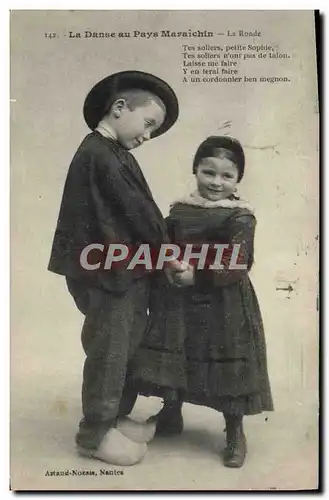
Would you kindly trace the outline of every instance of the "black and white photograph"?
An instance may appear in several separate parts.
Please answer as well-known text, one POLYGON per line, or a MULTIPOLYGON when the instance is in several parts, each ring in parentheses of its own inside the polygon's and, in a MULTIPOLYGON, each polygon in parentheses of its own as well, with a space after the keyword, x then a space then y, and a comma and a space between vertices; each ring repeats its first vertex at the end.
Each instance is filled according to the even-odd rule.
POLYGON ((11 179, 10 488, 14 491, 282 491, 319 489, 319 108, 316 33, 318 12, 307 10, 12 10, 10 14, 10 161, 11 179))

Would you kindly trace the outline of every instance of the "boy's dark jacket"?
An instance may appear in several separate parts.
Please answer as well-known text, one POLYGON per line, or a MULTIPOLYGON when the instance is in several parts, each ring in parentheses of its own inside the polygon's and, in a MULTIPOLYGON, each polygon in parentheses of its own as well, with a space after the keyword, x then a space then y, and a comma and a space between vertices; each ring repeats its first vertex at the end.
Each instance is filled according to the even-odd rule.
POLYGON ((65 185, 48 268, 51 271, 68 277, 86 279, 92 284, 104 287, 110 291, 125 291, 129 285, 142 271, 134 271, 122 269, 87 271, 80 264, 80 253, 88 244, 99 243, 105 245, 118 243, 135 246, 141 243, 147 243, 154 248, 168 241, 164 219, 153 198, 147 183, 135 158, 115 141, 104 137, 95 130, 85 138, 76 152, 69 169, 65 185))

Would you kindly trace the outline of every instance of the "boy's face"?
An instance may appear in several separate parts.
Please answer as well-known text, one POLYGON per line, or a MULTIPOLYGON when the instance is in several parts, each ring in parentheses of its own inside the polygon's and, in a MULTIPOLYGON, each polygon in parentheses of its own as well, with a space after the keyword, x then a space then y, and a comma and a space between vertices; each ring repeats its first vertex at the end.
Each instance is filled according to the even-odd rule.
POLYGON ((235 163, 225 157, 221 158, 215 157, 202 158, 197 168, 196 175, 198 189, 201 196, 212 201, 218 201, 226 198, 233 194, 236 185, 238 181, 238 169, 235 163))
POLYGON ((150 139, 152 133, 161 126, 165 118, 165 112, 159 104, 153 100, 145 103, 145 105, 139 106, 132 110, 129 109, 125 100, 121 98, 114 106, 112 113, 116 117, 111 123, 118 141, 125 149, 129 150, 138 147, 145 141, 150 139))

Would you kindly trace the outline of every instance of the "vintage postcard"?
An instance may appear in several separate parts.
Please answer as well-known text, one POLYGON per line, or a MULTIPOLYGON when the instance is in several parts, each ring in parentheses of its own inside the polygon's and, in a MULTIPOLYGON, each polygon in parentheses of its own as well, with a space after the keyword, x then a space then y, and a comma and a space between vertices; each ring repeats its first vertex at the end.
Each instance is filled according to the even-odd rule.
POLYGON ((318 303, 319 195, 319 121, 316 12, 312 11, 149 10, 12 10, 10 31, 11 181, 11 489, 16 491, 133 490, 271 491, 318 489, 319 355, 318 303))

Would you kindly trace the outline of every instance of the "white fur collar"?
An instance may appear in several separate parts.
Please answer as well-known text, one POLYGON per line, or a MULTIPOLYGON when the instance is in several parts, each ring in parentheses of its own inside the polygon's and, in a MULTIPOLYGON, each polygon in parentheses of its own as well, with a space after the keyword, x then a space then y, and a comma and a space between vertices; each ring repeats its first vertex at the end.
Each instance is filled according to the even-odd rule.
POLYGON ((242 208, 254 213, 254 210, 247 201, 238 198, 232 199, 225 198, 224 200, 212 201, 204 198, 199 194, 198 189, 192 193, 186 195, 181 198, 174 201, 171 205, 172 206, 178 203, 180 203, 206 208, 215 208, 219 207, 226 208, 242 208))

